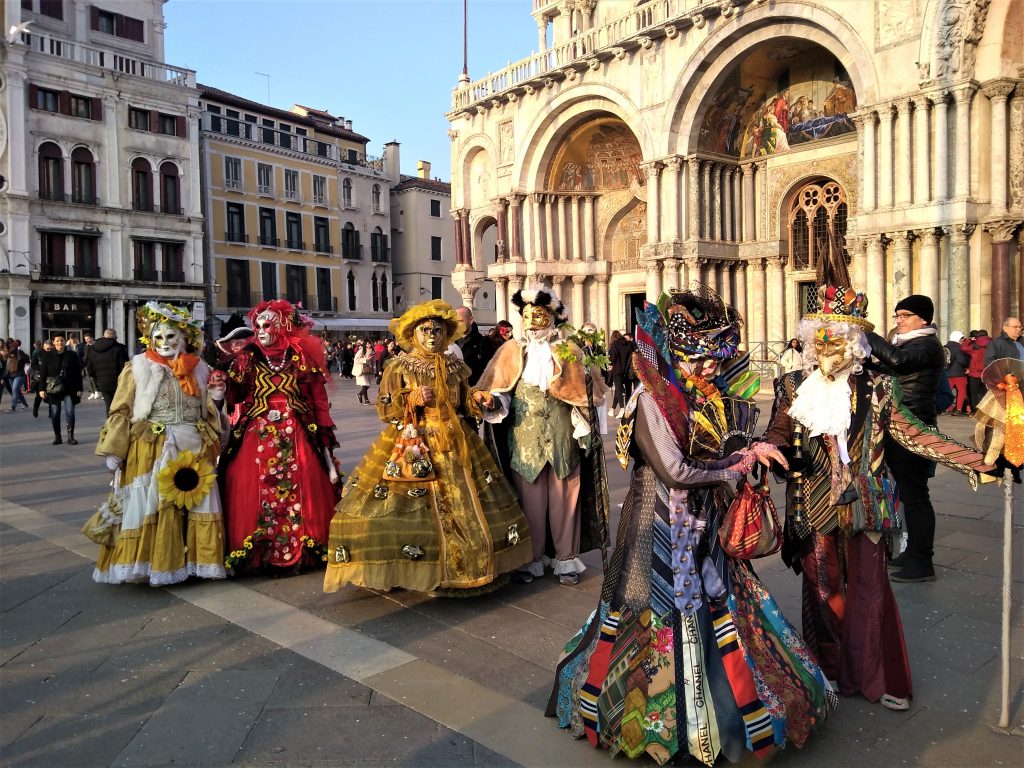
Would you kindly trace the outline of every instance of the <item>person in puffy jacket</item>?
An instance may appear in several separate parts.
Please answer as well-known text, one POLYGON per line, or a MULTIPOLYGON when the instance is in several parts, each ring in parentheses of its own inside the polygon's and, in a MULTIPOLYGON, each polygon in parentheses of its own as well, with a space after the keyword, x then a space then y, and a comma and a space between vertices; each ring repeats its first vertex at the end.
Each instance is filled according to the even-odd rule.
MULTIPOLYGON (((922 295, 911 295, 898 302, 895 309, 896 332, 891 343, 873 332, 866 334, 873 356, 877 359, 883 372, 895 376, 901 388, 903 405, 925 424, 935 426, 937 422, 936 399, 940 376, 945 368, 945 356, 933 325, 934 307, 931 299, 922 295)), ((898 569, 890 579, 899 582, 935 581, 935 573, 932 561, 935 523, 935 513, 929 495, 928 480, 934 473, 934 464, 928 459, 912 454, 887 435, 885 442, 885 458, 903 501, 908 535, 907 550, 889 564, 898 569)))
POLYGON ((93 343, 86 359, 86 369, 104 403, 106 414, 109 415, 111 405, 117 388, 118 378, 129 359, 127 348, 117 341, 117 332, 113 329, 109 328, 104 331, 103 337, 93 343))
POLYGON ((964 336, 960 331, 954 331, 950 333, 949 340, 945 346, 945 353, 947 366, 946 370, 949 383, 956 395, 954 403, 947 411, 953 415, 968 415, 971 411, 968 394, 967 368, 970 362, 970 358, 963 350, 961 346, 964 336))
POLYGON ((984 360, 988 344, 992 341, 986 330, 971 330, 968 338, 962 342, 961 348, 968 355, 969 361, 967 372, 969 397, 972 410, 976 408, 978 404, 985 395, 987 391, 981 377, 984 369, 984 360))

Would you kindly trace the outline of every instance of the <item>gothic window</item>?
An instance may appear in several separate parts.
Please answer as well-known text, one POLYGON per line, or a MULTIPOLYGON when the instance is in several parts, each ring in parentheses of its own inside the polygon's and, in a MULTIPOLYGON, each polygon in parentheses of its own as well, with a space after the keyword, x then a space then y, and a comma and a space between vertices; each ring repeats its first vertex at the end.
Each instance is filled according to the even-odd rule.
POLYGON ((789 216, 789 264, 792 269, 815 269, 820 258, 827 253, 832 244, 843 249, 844 258, 849 262, 849 256, 844 249, 848 210, 845 192, 838 183, 831 181, 821 183, 810 183, 801 188, 794 197, 789 216))
POLYGON ((378 280, 375 273, 371 278, 371 293, 373 308, 374 311, 380 311, 380 305, 378 291, 378 280))

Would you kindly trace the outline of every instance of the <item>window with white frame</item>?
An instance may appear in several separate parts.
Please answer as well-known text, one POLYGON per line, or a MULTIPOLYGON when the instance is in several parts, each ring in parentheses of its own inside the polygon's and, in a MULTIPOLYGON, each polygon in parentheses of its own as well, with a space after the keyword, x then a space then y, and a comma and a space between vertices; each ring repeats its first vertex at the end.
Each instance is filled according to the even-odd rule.
POLYGON ((382 213, 381 202, 381 194, 380 185, 374 184, 372 188, 372 208, 374 213, 382 213))
POLYGON ((259 195, 270 196, 272 197, 274 193, 273 186, 273 168, 270 164, 258 163, 257 167, 258 171, 258 187, 257 191, 259 195))
POLYGON ((342 191, 342 203, 345 208, 353 208, 353 189, 351 180, 346 178, 343 182, 342 191))
POLYGON ((233 190, 240 191, 243 189, 242 176, 242 162, 241 158, 231 157, 224 157, 224 175, 225 181, 224 186, 226 190, 233 190))
POLYGON ((327 206, 327 180, 325 176, 313 175, 313 201, 314 205, 327 206))
POLYGON ((286 169, 284 172, 284 177, 285 199, 292 201, 299 201, 299 172, 296 170, 286 169))

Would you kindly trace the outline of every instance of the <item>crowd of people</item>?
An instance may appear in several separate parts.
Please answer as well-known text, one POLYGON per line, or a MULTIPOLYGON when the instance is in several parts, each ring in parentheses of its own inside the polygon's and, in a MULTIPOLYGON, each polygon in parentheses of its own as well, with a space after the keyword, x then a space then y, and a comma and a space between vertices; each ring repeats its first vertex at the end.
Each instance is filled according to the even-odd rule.
POLYGON ((679 753, 706 764, 805 742, 843 696, 860 695, 896 711, 910 708, 913 695, 906 643, 891 582, 932 582, 935 517, 927 484, 940 463, 977 480, 996 466, 938 431, 938 392, 946 379, 955 393, 949 413, 971 413, 992 386, 984 370, 995 360, 1024 361, 1020 319, 1007 317, 996 339, 979 329, 939 342, 930 298, 912 294, 895 305, 894 330, 883 338, 867 318, 865 295, 827 283, 782 354, 768 427, 757 435, 756 379, 740 351, 742 318, 712 290, 696 283, 638 311, 632 333, 613 331, 609 344, 592 322, 573 330, 560 297, 543 285, 519 290, 510 299, 523 324, 518 339, 507 320, 482 334, 470 309, 435 300, 412 307, 391 323, 389 339, 328 342, 313 335, 306 319, 287 300, 264 301, 244 323, 205 349, 200 328, 185 309, 150 301, 138 314, 142 350, 132 357, 110 330, 97 340, 54 337, 27 354, 11 339, 0 352, 0 367, 15 410, 47 404, 56 443, 76 444, 75 409, 87 387, 108 411, 96 450, 114 476, 111 493, 82 530, 100 545, 95 581, 163 585, 257 572, 277 576, 323 568, 326 593, 351 585, 464 597, 552 575, 561 585, 576 586, 587 568, 580 555, 599 550, 605 567, 597 607, 559 659, 547 714, 594 746, 663 763, 679 753), (326 382, 333 371, 355 383, 358 403, 374 406, 383 428, 347 477, 341 471, 326 382), (790 624, 749 561, 781 549, 783 561, 802 577, 802 631, 790 624), (607 416, 615 420, 618 461, 632 473, 612 547, 603 442, 607 416), (763 507, 768 471, 787 484, 783 526, 763 507))

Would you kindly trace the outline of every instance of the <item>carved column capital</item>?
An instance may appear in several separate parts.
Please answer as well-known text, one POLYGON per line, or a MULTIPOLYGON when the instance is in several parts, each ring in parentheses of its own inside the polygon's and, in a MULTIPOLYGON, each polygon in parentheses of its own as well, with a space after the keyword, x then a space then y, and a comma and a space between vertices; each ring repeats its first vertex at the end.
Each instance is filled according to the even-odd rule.
POLYGON ((598 283, 603 286, 607 286, 610 281, 610 276, 606 274, 599 274, 594 277, 598 283))
POLYGON ((927 97, 933 106, 944 105, 948 103, 951 94, 947 91, 943 90, 941 91, 934 92, 927 94, 927 97))
POLYGON ((1004 219, 1000 220, 987 221, 983 225, 984 231, 988 232, 991 238, 994 243, 1012 241, 1014 238, 1014 233, 1021 224, 1021 220, 1010 220, 1004 219))
POLYGON ((953 225, 952 238, 954 242, 965 242, 974 232, 977 226, 977 223, 961 223, 953 225))
POLYGON ((588 276, 584 274, 573 274, 571 277, 574 285, 583 285, 585 282, 588 276))
POLYGON ((929 227, 919 230, 915 230, 914 234, 916 238, 920 239, 925 247, 934 247, 942 233, 940 229, 933 227, 929 227))
POLYGON ((681 156, 671 156, 664 159, 663 163, 666 168, 677 173, 681 170, 684 160, 681 156))
POLYGON ((896 246, 909 248, 912 239, 914 235, 912 231, 898 231, 887 235, 896 246))
POLYGON ((913 99, 907 97, 898 99, 894 102, 896 111, 901 116, 908 112, 913 99))
POLYGON ((986 82, 981 89, 985 96, 992 101, 1005 101, 1018 85, 1015 81, 1007 79, 1000 79, 986 82))
POLYGON ((660 174, 661 171, 664 166, 660 161, 648 161, 640 164, 640 168, 649 180, 656 180, 660 174))
POLYGON ((951 90, 954 100, 959 104, 963 104, 971 99, 977 90, 977 84, 969 82, 955 87, 951 90))
POLYGON ((924 94, 920 94, 913 97, 912 101, 916 110, 924 110, 926 111, 930 109, 932 102, 930 97, 924 94))

